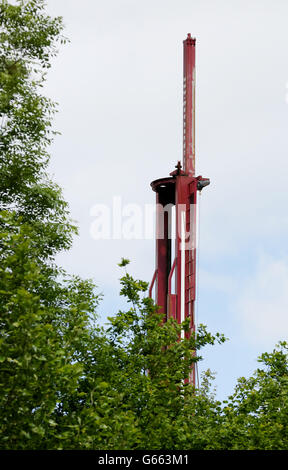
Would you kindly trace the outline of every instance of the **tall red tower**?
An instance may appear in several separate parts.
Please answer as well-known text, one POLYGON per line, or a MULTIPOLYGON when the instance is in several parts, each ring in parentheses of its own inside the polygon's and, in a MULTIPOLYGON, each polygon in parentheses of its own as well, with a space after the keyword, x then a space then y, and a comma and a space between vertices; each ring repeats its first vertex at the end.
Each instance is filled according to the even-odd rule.
MULTIPOLYGON (((183 163, 179 161, 174 171, 168 177, 155 180, 151 184, 153 190, 156 194, 156 268, 149 291, 150 297, 155 283, 155 300, 166 319, 172 316, 180 323, 189 316, 190 322, 190 331, 185 334, 190 335, 195 329, 194 311, 196 287, 196 215, 197 193, 210 183, 209 178, 195 177, 195 46, 196 40, 189 33, 183 44, 183 163), (172 215, 173 207, 175 207, 175 244, 174 255, 172 260, 173 247, 171 243, 172 225, 172 215), (171 287, 175 283, 175 288, 171 287)), ((195 374, 192 370, 191 381, 195 386, 195 374)))

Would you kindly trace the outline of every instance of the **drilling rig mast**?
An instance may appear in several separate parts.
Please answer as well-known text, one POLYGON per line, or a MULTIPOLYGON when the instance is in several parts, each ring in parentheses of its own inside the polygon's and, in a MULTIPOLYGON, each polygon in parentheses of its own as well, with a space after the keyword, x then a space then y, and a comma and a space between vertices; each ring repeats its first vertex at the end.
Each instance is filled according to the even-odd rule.
MULTIPOLYGON (((155 180, 150 184, 156 195, 156 269, 150 287, 149 293, 152 297, 152 290, 155 283, 155 299, 165 320, 172 316, 180 324, 189 316, 190 322, 190 331, 184 334, 188 336, 195 330, 196 265, 196 221, 197 191, 201 191, 204 187, 210 184, 210 180, 201 176, 195 177, 195 48, 196 40, 189 34, 183 42, 183 162, 178 162, 175 169, 168 177, 155 180), (171 235, 172 231, 172 209, 175 205, 175 256, 172 261, 171 235), (175 289, 172 293, 172 279, 175 279, 175 289)), ((191 370, 191 383, 195 385, 195 371, 191 370)))

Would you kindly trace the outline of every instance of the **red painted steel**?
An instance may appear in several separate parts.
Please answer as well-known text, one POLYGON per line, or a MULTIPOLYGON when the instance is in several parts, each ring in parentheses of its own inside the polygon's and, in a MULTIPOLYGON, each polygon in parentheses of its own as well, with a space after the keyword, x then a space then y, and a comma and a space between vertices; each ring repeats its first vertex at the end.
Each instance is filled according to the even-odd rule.
POLYGON ((195 176, 195 52, 196 38, 191 38, 191 34, 188 34, 187 39, 183 41, 183 54, 184 58, 183 63, 183 170, 190 176, 195 176))
MULTIPOLYGON (((155 291, 155 301, 160 307, 160 312, 164 314, 164 320, 172 316, 180 323, 189 316, 190 320, 190 331, 185 333, 188 338, 195 329, 194 311, 196 284, 196 215, 197 191, 202 189, 210 183, 209 179, 195 176, 195 41, 189 33, 184 43, 184 63, 183 67, 184 75, 183 114, 183 170, 180 162, 176 165, 176 169, 168 177, 156 180, 151 183, 152 188, 156 193, 157 208, 156 213, 156 265, 157 279, 155 291), (175 204, 175 259, 171 260, 171 208, 175 204), (175 278, 175 294, 171 292, 171 283, 173 273, 175 278)), ((190 382, 195 385, 195 373, 194 368, 191 372, 190 382)), ((148 294, 151 294, 156 275, 155 274, 148 294)))
POLYGON ((176 294, 172 294, 172 277, 174 273, 176 265, 176 258, 174 258, 174 261, 169 274, 168 279, 168 309, 167 314, 168 318, 172 317, 176 320, 176 304, 177 298, 176 294))
POLYGON ((152 292, 154 285, 157 275, 157 269, 156 269, 153 276, 149 289, 149 297, 152 297, 152 292))

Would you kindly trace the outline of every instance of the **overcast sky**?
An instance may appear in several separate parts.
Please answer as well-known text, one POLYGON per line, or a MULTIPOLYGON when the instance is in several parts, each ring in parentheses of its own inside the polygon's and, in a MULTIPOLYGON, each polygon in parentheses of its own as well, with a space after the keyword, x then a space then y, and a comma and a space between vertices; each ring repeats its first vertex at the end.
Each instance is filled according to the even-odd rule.
POLYGON ((122 256, 131 259, 131 273, 149 282, 154 272, 154 240, 95 240, 91 235, 93 208, 99 203, 112 208, 115 196, 123 205, 136 204, 140 207, 155 203, 150 181, 167 176, 182 157, 182 67, 183 41, 189 31, 196 40, 196 173, 211 179, 211 185, 201 194, 197 319, 214 333, 218 331, 229 337, 229 343, 205 349, 200 371, 209 368, 217 373, 215 382, 219 399, 223 399, 232 392, 238 377, 251 375, 257 366, 256 358, 260 353, 271 350, 279 340, 288 339, 288 253, 287 246, 288 224, 287 210, 288 140, 287 135, 288 113, 288 2, 284 0, 232 0, 147 0, 143 2, 132 0, 48 0, 48 11, 53 15, 62 15, 71 43, 62 48, 49 73, 46 93, 59 103, 59 112, 55 120, 55 128, 61 132, 51 149, 51 170, 69 202, 72 216, 79 223, 80 235, 75 241, 72 251, 59 257, 59 262, 71 272, 94 279, 105 296, 99 311, 102 320, 123 304, 118 295, 121 271, 117 264, 122 256))

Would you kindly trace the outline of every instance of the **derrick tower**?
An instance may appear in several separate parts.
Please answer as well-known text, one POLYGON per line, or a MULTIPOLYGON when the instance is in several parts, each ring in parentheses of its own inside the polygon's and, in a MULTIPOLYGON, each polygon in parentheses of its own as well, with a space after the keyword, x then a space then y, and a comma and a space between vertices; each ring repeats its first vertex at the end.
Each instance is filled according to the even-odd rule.
MULTIPOLYGON (((183 42, 183 161, 178 163, 168 177, 158 179, 152 182, 151 186, 156 195, 156 267, 149 291, 149 295, 152 296, 152 290, 155 285, 155 300, 164 316, 164 320, 172 316, 180 323, 189 316, 190 322, 190 331, 184 334, 189 335, 195 330, 196 265, 196 220, 197 192, 202 190, 206 186, 210 184, 210 180, 201 176, 195 176, 195 53, 196 39, 189 34, 183 42), (172 229, 172 211, 176 211, 174 221, 175 245, 173 248, 171 239, 172 229)), ((191 381, 195 386, 195 370, 191 371, 191 381)))

